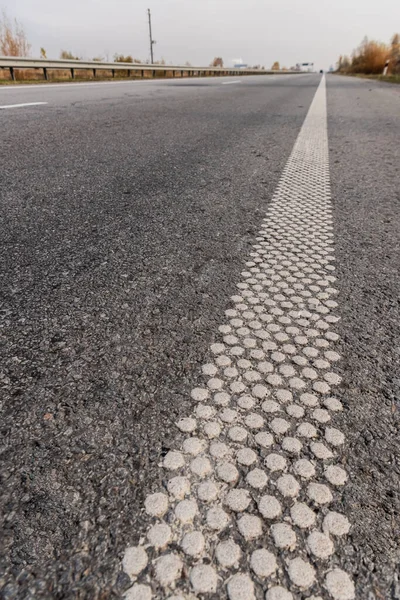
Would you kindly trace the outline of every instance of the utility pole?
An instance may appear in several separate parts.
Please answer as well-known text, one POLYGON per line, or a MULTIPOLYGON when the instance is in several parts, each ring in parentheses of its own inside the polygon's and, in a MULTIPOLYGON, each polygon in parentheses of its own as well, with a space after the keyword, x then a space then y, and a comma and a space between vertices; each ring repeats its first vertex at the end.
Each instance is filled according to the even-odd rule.
POLYGON ((149 28, 150 46, 150 50, 151 64, 154 64, 153 47, 153 46, 155 43, 155 42, 152 38, 152 32, 151 17, 151 13, 149 8, 148 10, 148 18, 149 28))

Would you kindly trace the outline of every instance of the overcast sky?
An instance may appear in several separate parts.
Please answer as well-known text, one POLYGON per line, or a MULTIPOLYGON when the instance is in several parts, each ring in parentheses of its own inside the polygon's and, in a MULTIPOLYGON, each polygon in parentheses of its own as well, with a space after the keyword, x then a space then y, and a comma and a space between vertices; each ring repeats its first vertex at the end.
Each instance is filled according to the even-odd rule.
POLYGON ((152 0, 0 0, 0 7, 5 8, 10 17, 16 17, 23 25, 32 47, 32 56, 38 56, 41 45, 46 49, 48 58, 58 58, 61 49, 65 49, 85 58, 102 57, 112 59, 114 53, 130 54, 144 60, 149 58, 147 19, 146 9, 151 7, 153 22, 153 36, 156 41, 155 58, 179 64, 189 61, 194 65, 207 65, 216 56, 222 56, 226 65, 238 58, 251 65, 260 64, 269 68, 275 60, 288 67, 299 62, 314 62, 317 68, 327 68, 336 62, 339 54, 349 54, 365 35, 387 42, 395 31, 400 28, 400 0, 152 0))

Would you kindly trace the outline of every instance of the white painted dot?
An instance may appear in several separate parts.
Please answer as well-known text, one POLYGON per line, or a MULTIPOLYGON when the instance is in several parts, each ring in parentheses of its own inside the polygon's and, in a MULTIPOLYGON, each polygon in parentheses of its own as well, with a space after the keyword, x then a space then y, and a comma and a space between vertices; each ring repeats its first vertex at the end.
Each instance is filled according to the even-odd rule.
POLYGON ((261 373, 265 375, 265 374, 272 373, 273 371, 273 365, 270 363, 266 361, 263 361, 258 364, 257 368, 261 373))
POLYGON ((221 427, 219 423, 215 421, 211 421, 205 424, 203 429, 205 434, 211 439, 215 438, 219 436, 221 432, 221 427))
POLYGON ((287 589, 280 586, 275 586, 271 588, 266 592, 265 600, 293 600, 293 596, 291 592, 287 590, 287 589))
POLYGON ((218 531, 222 531, 228 524, 230 520, 229 516, 224 510, 219 507, 213 507, 208 510, 206 520, 208 527, 214 530, 218 531))
POLYGON ((320 381, 316 381, 313 385, 313 390, 321 394, 328 394, 330 391, 330 386, 325 382, 320 381))
POLYGON ((303 408, 300 406, 296 404, 289 404, 286 408, 286 412, 291 416, 298 419, 303 417, 305 412, 303 408))
POLYGON ((219 406, 226 406, 229 404, 230 400, 230 396, 228 393, 224 392, 219 392, 214 395, 214 402, 219 406))
POLYGON ((333 372, 328 372, 324 374, 324 379, 331 385, 338 385, 341 383, 342 379, 339 375, 333 372))
POLYGON ((217 373, 218 369, 217 368, 214 364, 211 363, 203 365, 202 370, 203 374, 209 376, 213 376, 217 373))
POLYGON ((330 449, 326 447, 323 443, 317 442, 315 442, 310 445, 310 448, 314 455, 318 458, 324 460, 328 459, 333 457, 333 454, 330 449))
POLYGON ((262 399, 268 396, 269 394, 269 389, 264 386, 260 384, 256 384, 252 389, 252 392, 253 396, 257 398, 262 399))
POLYGON ((224 355, 220 355, 216 357, 215 361, 218 366, 223 368, 231 365, 232 361, 228 356, 224 355))
POLYGON ((212 344, 210 348, 212 353, 215 354, 220 354, 225 351, 225 346, 224 344, 216 343, 217 344, 212 344))
POLYGON ((205 541, 204 537, 201 532, 197 531, 193 531, 186 534, 183 538, 181 543, 182 551, 189 556, 194 557, 198 557, 203 553, 205 545, 205 541))
POLYGON ((170 542, 172 538, 172 533, 171 529, 168 525, 164 523, 152 525, 147 534, 147 537, 150 544, 151 545, 158 549, 164 549, 170 542))
POLYGON ((248 490, 242 489, 231 489, 226 495, 224 500, 224 504, 232 510, 236 512, 242 512, 247 509, 251 501, 251 498, 248 490))
POLYGON ((325 438, 328 442, 334 446, 338 446, 344 444, 345 439, 343 433, 338 430, 334 428, 326 428, 325 433, 325 438))
POLYGON ((273 519, 277 517, 281 514, 282 510, 281 506, 278 500, 273 496, 269 495, 265 495, 261 497, 261 498, 258 504, 259 511, 265 519, 273 519))
POLYGON ((318 408, 313 411, 312 415, 315 420, 321 423, 325 423, 330 421, 330 415, 328 411, 324 409, 323 409, 318 408))
POLYGON ((330 534, 336 536, 341 536, 345 535, 349 532, 350 528, 350 524, 347 518, 343 515, 339 513, 333 511, 329 511, 325 517, 323 521, 322 528, 325 533, 330 534))
POLYGON ((220 459, 230 455, 230 449, 225 443, 219 442, 212 442, 209 449, 211 455, 215 458, 220 459))
POLYGON ((298 435, 308 438, 313 438, 317 436, 317 431, 315 427, 311 424, 307 422, 303 422, 298 426, 297 431, 298 435))
POLYGON ((272 435, 272 434, 265 432, 261 432, 257 433, 254 439, 255 439, 256 443, 260 445, 262 447, 267 448, 274 444, 274 439, 272 435))
POLYGON ((200 564, 192 568, 190 572, 190 582, 192 586, 196 593, 215 593, 217 586, 217 573, 210 565, 200 564))
POLYGON ((254 399, 249 396, 243 396, 238 399, 238 404, 242 409, 246 410, 250 410, 254 407, 255 403, 254 399))
POLYGON ((239 473, 237 469, 233 463, 226 462, 217 466, 216 472, 219 478, 227 483, 236 483, 239 478, 239 473))
POLYGON ((181 476, 177 476, 169 480, 167 486, 168 492, 176 499, 180 500, 190 493, 190 484, 189 480, 185 477, 181 476))
POLYGON ((191 392, 191 396, 195 401, 202 402, 208 398, 209 397, 209 393, 207 389, 201 388, 194 388, 191 392))
POLYGON ((297 586, 302 589, 306 589, 310 587, 314 582, 315 578, 315 571, 313 567, 307 562, 300 558, 296 558, 289 561, 288 569, 288 573, 289 577, 293 583, 297 586))
POLYGON ((227 589, 229 600, 257 600, 254 592, 254 585, 248 574, 238 573, 233 576, 227 583, 227 589))
POLYGON ((202 457, 197 457, 191 461, 190 466, 191 471, 196 475, 201 478, 205 477, 207 475, 211 472, 212 468, 211 464, 208 458, 202 457))
POLYGON ((290 427, 290 423, 284 419, 280 418, 275 418, 271 421, 270 426, 270 428, 277 434, 283 434, 287 432, 290 427))
POLYGON ((318 531, 314 531, 310 533, 307 539, 307 544, 310 551, 313 555, 321 559, 327 559, 334 551, 334 547, 332 542, 328 536, 318 531))
POLYGON ((287 403, 292 401, 293 399, 293 395, 291 391, 284 389, 280 389, 276 390, 276 397, 280 403, 287 403))
POLYGON ((245 539, 249 541, 257 538, 262 535, 262 523, 261 519, 253 515, 245 515, 238 520, 237 524, 239 531, 245 539))
POLYGON ((271 576, 277 569, 278 567, 275 556, 266 549, 262 548, 253 552, 251 556, 250 563, 251 569, 255 572, 257 576, 262 578, 271 576))
POLYGON ((228 432, 230 439, 236 442, 244 442, 247 438, 247 432, 243 427, 237 426, 233 426, 235 427, 230 428, 228 432))
POLYGON ((296 545, 296 535, 294 531, 288 524, 284 523, 278 523, 271 525, 270 530, 276 546, 281 549, 288 549, 293 550, 296 545))
POLYGON ((324 474, 326 478, 332 485, 337 486, 342 486, 346 483, 347 479, 347 474, 345 470, 338 466, 334 465, 329 465, 326 469, 324 474))
POLYGON ((175 515, 181 523, 191 523, 194 519, 198 511, 197 504, 194 500, 188 500, 183 500, 178 503, 175 508, 175 515))
POLYGON ((157 517, 161 517, 167 512, 168 508, 168 496, 163 493, 155 493, 146 497, 144 504, 146 512, 150 515, 157 517))
POLYGON ((229 379, 231 379, 237 377, 239 373, 237 369, 233 367, 229 367, 224 370, 224 376, 229 379))
POLYGON ((287 465, 287 462, 285 458, 281 455, 275 453, 271 453, 266 457, 264 462, 267 468, 272 472, 281 471, 285 469, 287 465))
POLYGON ((317 406, 319 403, 318 399, 315 395, 307 393, 303 393, 300 397, 300 400, 304 405, 312 407, 317 406))
POLYGON ((237 418, 238 414, 236 410, 231 410, 233 409, 225 408, 219 415, 220 419, 224 422, 226 423, 230 423, 234 422, 237 418))
POLYGON ((355 588, 353 583, 348 574, 340 569, 336 568, 331 571, 326 575, 325 584, 328 591, 331 595, 334 600, 353 600, 355 597, 355 588))
POLYGON ((294 524, 301 528, 308 528, 314 525, 316 518, 315 513, 304 503, 300 502, 296 502, 290 509, 290 513, 292 520, 294 524))
POLYGON ((182 570, 183 566, 182 562, 178 555, 172 554, 167 554, 162 556, 155 561, 155 576, 158 582, 164 587, 174 584, 176 580, 180 577, 182 570))
POLYGON ((206 446, 206 442, 196 437, 191 437, 184 440, 182 447, 183 451, 188 454, 195 456, 204 451, 206 446))
POLYGON ((263 427, 264 423, 264 422, 263 418, 259 415, 255 413, 250 413, 245 419, 245 425, 250 429, 259 429, 263 427))
POLYGON ((329 504, 333 499, 332 494, 330 490, 326 485, 322 484, 315 483, 311 483, 308 485, 307 492, 309 498, 319 505, 329 504))
POLYGON ((324 399, 324 404, 328 409, 336 412, 337 411, 342 411, 343 409, 343 405, 337 398, 331 397, 324 399))
POLYGON ((166 455, 163 462, 164 467, 169 470, 178 470, 184 466, 185 462, 183 454, 179 452, 175 451, 169 451, 166 455))
POLYGON ((230 389, 232 394, 239 394, 243 393, 246 389, 246 387, 244 383, 239 381, 235 381, 230 384, 230 389))
MULTIPOLYGON (((239 359, 237 362, 238 367, 242 369, 247 370, 251 368, 252 366, 252 362, 246 359, 239 359)), ((253 350, 252 353, 257 352, 257 350, 253 350)))
POLYGON ((197 490, 198 498, 204 502, 210 502, 215 500, 218 498, 219 492, 217 485, 211 481, 205 481, 200 484, 197 490))
POLYGON ((302 444, 297 438, 291 437, 285 437, 282 441, 282 448, 286 451, 292 454, 299 454, 302 448, 302 444))
POLYGON ((296 479, 292 475, 288 474, 284 474, 278 478, 276 482, 276 486, 283 496, 288 497, 292 497, 292 498, 297 496, 300 490, 300 486, 296 479))
POLYGON ((215 414, 215 410, 213 407, 206 405, 202 404, 198 404, 195 410, 197 416, 202 419, 211 419, 215 414))
POLYGON ((261 489, 265 487, 268 482, 268 478, 266 474, 261 469, 255 468, 247 474, 246 479, 247 483, 252 487, 256 489, 261 489))
POLYGON ((267 399, 269 400, 264 401, 262 405, 262 408, 264 412, 268 413, 272 413, 280 411, 280 405, 276 402, 273 400, 267 399))
POLYGON ((140 546, 135 547, 129 547, 125 552, 122 562, 123 569, 132 580, 135 577, 145 569, 147 565, 148 561, 148 557, 146 552, 144 548, 140 546))
POLYGON ((123 600, 152 600, 152 590, 149 586, 141 584, 136 583, 124 593, 123 600))
POLYGON ((239 546, 233 540, 229 539, 219 543, 216 548, 215 552, 217 560, 220 565, 225 568, 234 567, 238 566, 241 555, 242 554, 239 546))
POLYGON ((248 448, 243 448, 237 452, 237 460, 239 464, 246 466, 250 466, 254 464, 257 460, 257 455, 252 449, 248 448))
POLYGON ((277 387, 281 385, 282 385, 283 381, 282 377, 280 375, 276 374, 271 374, 267 376, 267 382, 272 386, 277 387))
POLYGON ((305 459, 300 459, 295 462, 293 466, 295 473, 306 479, 308 479, 312 478, 315 474, 315 468, 314 466, 309 460, 305 459))

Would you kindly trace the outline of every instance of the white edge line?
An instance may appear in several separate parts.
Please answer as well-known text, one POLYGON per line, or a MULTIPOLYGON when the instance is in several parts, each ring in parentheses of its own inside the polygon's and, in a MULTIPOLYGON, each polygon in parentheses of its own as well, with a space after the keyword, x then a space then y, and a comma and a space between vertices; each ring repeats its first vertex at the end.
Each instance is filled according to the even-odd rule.
POLYGON ((43 105, 47 105, 49 103, 47 102, 32 102, 30 103, 14 104, 10 105, 6 105, 0 106, 0 109, 4 109, 17 108, 31 106, 43 105))
POLYGON ((229 81, 227 82, 222 82, 222 85, 228 85, 233 84, 242 83, 242 81, 229 81))

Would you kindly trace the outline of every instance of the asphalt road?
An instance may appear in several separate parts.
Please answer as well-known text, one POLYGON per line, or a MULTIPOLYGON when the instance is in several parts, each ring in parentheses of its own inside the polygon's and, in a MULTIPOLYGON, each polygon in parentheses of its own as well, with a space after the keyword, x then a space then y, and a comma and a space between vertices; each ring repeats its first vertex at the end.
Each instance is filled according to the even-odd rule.
MULTIPOLYGON (((220 79, 27 86, 0 89, 1 357, 1 511, 4 518, 2 596, 6 599, 120 598, 132 583, 120 566, 126 548, 142 541, 150 520, 143 508, 147 496, 165 487, 165 474, 159 464, 184 439, 174 423, 192 414, 196 403, 190 391, 197 387, 202 366, 213 361, 210 350, 250 253, 321 79, 317 74, 220 79), (2 109, 4 105, 39 104, 2 109)), ((339 454, 349 478, 335 504, 351 523, 350 532, 338 546, 332 564, 339 566, 354 580, 357 600, 400 598, 398 575, 400 523, 399 417, 400 413, 400 278, 400 176, 399 172, 400 88, 380 83, 327 75, 327 104, 329 161, 332 190, 334 243, 337 265, 339 351, 343 358, 336 370, 343 378, 335 393, 345 409, 334 420, 348 442, 339 454)), ((295 598, 312 598, 300 584, 292 590, 295 598)), ((323 569, 317 557, 315 570, 323 569)))

